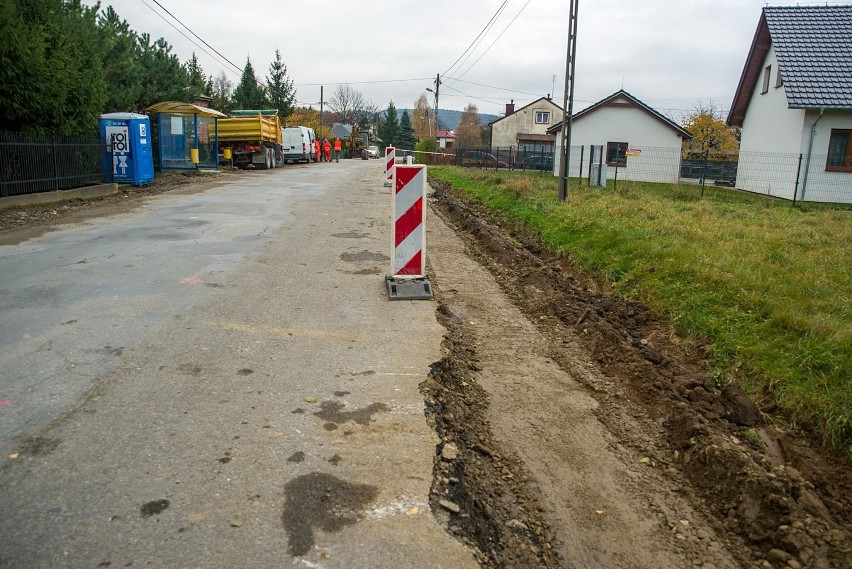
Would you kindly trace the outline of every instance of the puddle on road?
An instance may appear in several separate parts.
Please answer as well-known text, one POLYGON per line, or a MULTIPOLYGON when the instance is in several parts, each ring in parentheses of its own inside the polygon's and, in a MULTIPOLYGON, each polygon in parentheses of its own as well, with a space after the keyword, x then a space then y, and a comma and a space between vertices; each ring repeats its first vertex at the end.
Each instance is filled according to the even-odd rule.
POLYGON ((315 528, 327 532, 336 532, 356 523, 361 516, 361 512, 377 498, 378 488, 370 485, 350 483, 328 474, 316 472, 296 477, 285 486, 286 500, 281 519, 288 536, 288 548, 291 555, 300 556, 307 554, 315 543, 315 528))
POLYGON ((353 421, 361 425, 368 425, 372 420, 372 416, 376 413, 389 411, 390 407, 383 403, 373 403, 366 407, 349 411, 342 411, 346 407, 344 404, 334 401, 322 401, 320 412, 315 412, 314 415, 329 422, 334 423, 341 424, 349 421, 353 421))

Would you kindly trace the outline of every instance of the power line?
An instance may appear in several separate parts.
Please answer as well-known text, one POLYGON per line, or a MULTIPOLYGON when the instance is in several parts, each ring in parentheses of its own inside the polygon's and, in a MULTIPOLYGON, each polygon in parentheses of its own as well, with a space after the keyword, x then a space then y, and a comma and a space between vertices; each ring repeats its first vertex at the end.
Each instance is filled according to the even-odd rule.
MULTIPOLYGON (((484 40, 486 36, 491 30, 496 23, 497 19, 493 19, 489 24, 479 39, 478 39, 473 47, 461 61, 456 69, 456 72, 460 70, 474 54, 484 40)), ((505 8, 501 7, 500 11, 497 16, 499 19, 499 16, 505 8)))
POLYGON ((446 78, 455 82, 460 82, 473 85, 494 89, 505 91, 529 95, 539 97, 541 94, 529 92, 494 86, 468 81, 453 77, 446 78))
POLYGON ((497 37, 475 61, 463 72, 461 74, 459 77, 463 77, 466 73, 470 71, 494 45, 502 36, 521 14, 526 8, 529 4, 531 0, 527 0, 526 3, 509 23, 497 37))
POLYGON ((446 88, 450 89, 457 92, 464 96, 465 96, 481 101, 491 104, 499 105, 503 103, 501 103, 485 99, 465 93, 451 86, 447 85, 446 88))
POLYGON ((426 78, 398 79, 384 80, 353 81, 324 82, 316 83, 303 83, 293 86, 297 87, 310 86, 339 85, 347 85, 367 84, 390 83, 402 82, 425 81, 432 79, 428 77, 426 78))
POLYGON ((509 0, 504 0, 504 1, 483 29, 479 33, 476 37, 453 64, 448 67, 442 75, 446 75, 465 55, 473 46, 477 41, 490 27, 495 20, 500 14, 503 11, 509 0))
POLYGON ((209 44, 194 32, 179 19, 175 16, 167 9, 157 0, 151 0, 156 4, 188 31, 194 36, 211 49, 239 72, 243 71, 238 66, 232 62, 209 44))
MULTIPOLYGON (((224 65, 224 62, 212 54, 188 36, 160 13, 145 0, 141 0, 143 4, 164 21, 194 45, 213 59, 224 65)), ((229 69, 228 71, 234 72, 229 69)))

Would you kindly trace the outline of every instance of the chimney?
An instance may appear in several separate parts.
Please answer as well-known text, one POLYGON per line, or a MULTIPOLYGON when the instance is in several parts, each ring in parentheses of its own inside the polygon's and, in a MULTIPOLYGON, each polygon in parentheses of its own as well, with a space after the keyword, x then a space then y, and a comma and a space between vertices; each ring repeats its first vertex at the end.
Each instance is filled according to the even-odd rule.
POLYGON ((513 114, 515 109, 514 108, 514 103, 513 98, 510 103, 506 105, 505 116, 507 117, 513 114))

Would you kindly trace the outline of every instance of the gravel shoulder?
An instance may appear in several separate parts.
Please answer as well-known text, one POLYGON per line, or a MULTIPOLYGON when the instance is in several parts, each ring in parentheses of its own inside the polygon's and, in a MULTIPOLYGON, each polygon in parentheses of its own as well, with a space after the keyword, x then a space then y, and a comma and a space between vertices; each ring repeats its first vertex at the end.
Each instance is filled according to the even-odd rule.
POLYGON ((819 454, 793 432, 779 432, 763 420, 760 410, 736 386, 720 390, 708 375, 705 347, 685 344, 672 335, 670 325, 642 305, 608 296, 604 285, 577 270, 567 258, 548 256, 524 231, 486 215, 448 189, 437 187, 432 207, 451 229, 430 228, 430 255, 442 317, 448 329, 445 358, 425 390, 439 433, 459 459, 436 459, 436 492, 453 496, 464 505, 455 530, 489 553, 492 566, 536 566, 517 552, 535 551, 539 567, 852 567, 850 470, 848 465, 819 454), (523 538, 517 548, 505 537, 523 538))

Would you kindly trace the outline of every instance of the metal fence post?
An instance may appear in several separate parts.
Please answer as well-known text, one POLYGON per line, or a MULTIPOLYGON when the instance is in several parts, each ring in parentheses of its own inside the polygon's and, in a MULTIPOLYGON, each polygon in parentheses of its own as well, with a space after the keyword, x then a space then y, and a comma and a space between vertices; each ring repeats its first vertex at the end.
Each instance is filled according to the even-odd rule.
POLYGON ((55 190, 60 190, 59 177, 59 166, 57 156, 57 151, 58 147, 56 137, 51 137, 52 141, 51 147, 52 151, 53 168, 54 176, 54 182, 55 190))
POLYGON ((801 152, 798 157, 797 173, 795 182, 794 189, 792 204, 794 206, 796 205, 797 193, 799 182, 800 180, 801 166, 803 155, 801 152))
MULTIPOLYGON (((582 179, 582 174, 584 158, 584 152, 585 146, 581 145, 580 159, 578 172, 579 174, 578 178, 582 179)), ((569 175, 570 177, 570 172, 569 175)))
POLYGON ((705 151, 702 164, 701 188, 701 196, 703 199, 704 195, 705 183, 707 163, 708 153, 707 149, 705 151))

